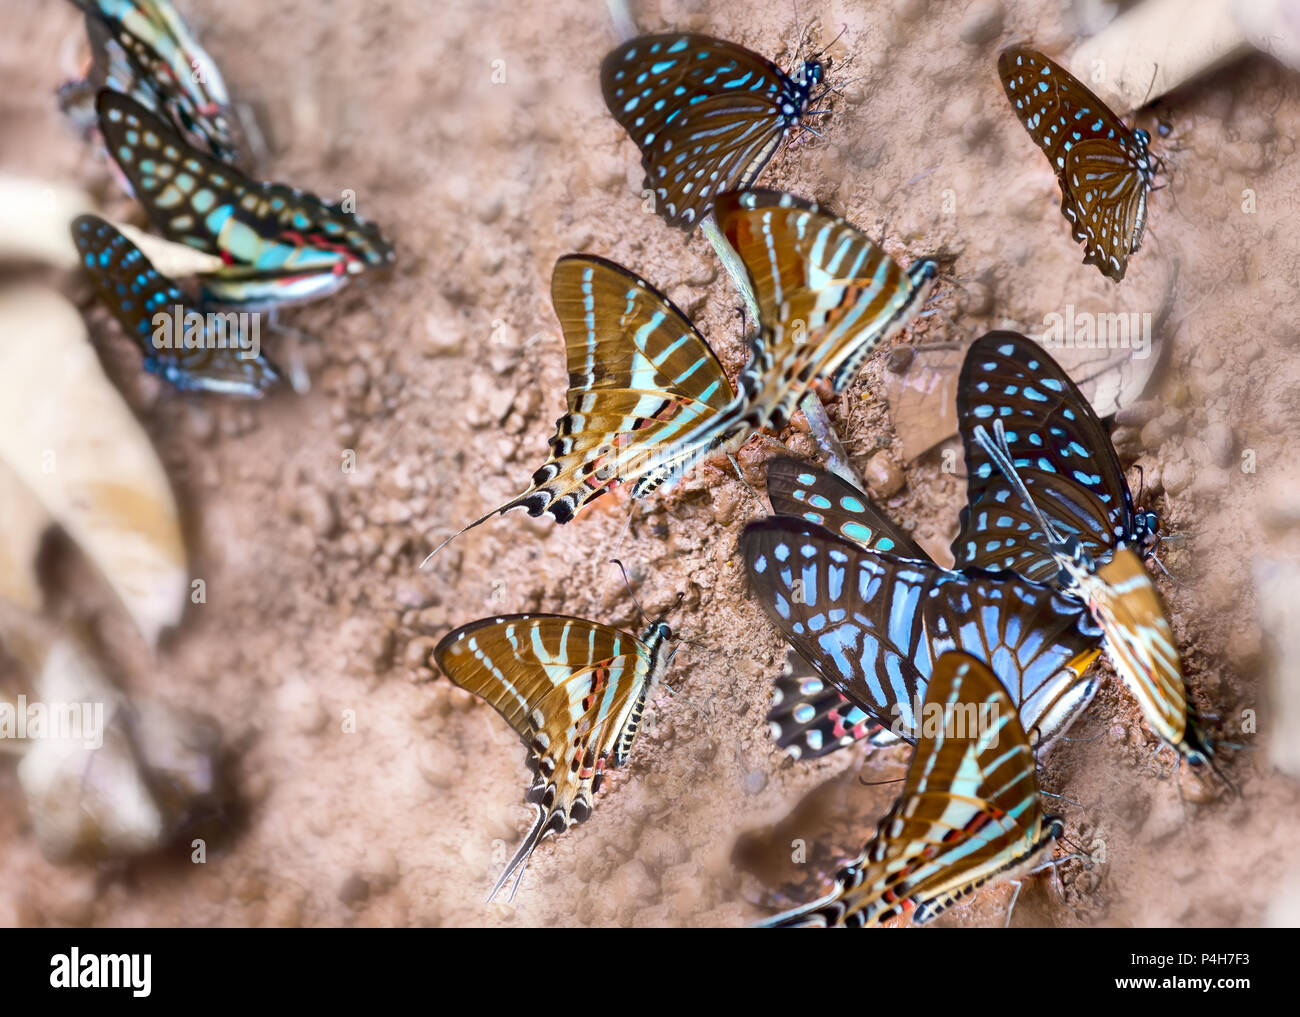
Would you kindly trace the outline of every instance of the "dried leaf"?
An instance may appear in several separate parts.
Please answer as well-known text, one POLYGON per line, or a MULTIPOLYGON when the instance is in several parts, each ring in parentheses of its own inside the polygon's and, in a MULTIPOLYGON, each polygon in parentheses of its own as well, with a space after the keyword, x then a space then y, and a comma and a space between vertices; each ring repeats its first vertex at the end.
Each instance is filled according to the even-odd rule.
MULTIPOLYGON (((74 187, 0 174, 0 258, 44 262, 66 270, 78 266, 78 254, 70 233, 71 222, 78 216, 97 212, 93 202, 86 193, 74 187)), ((216 272, 224 266, 221 258, 144 232, 127 224, 114 223, 143 253, 160 273, 173 278, 216 272)))
POLYGON ((77 266, 77 253, 69 233, 69 225, 78 215, 94 212, 94 204, 88 195, 77 188, 7 175, 0 175, 0 258, 37 261, 68 269, 77 266))
POLYGON ((220 740, 214 724, 205 718, 151 702, 133 704, 107 680, 81 639, 66 633, 53 641, 40 669, 35 697, 10 704, 8 721, 17 724, 15 707, 22 706, 27 738, 18 771, 36 839, 48 859, 128 857, 159 849, 207 810, 218 807, 222 794, 219 772, 220 740), (39 735, 33 731, 37 709, 43 713, 39 735))
POLYGON ((49 514, 31 492, 4 463, 0 461, 0 518, 3 522, 3 533, 0 537, 0 597, 33 612, 41 606, 41 588, 34 567, 42 536, 51 523, 49 514))
POLYGON ((179 621, 188 585, 183 542, 175 502, 162 467, 144 431, 102 371, 79 313, 60 296, 43 288, 26 286, 0 291, 0 457, 104 574, 147 639, 155 643, 161 630, 179 621))

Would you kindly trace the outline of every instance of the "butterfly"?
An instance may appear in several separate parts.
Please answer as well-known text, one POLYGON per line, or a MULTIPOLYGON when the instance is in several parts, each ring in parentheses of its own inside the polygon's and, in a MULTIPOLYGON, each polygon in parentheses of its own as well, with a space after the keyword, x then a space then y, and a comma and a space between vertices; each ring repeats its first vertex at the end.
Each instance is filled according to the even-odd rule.
POLYGON ((434 649, 435 661, 451 681, 492 705, 520 736, 528 748, 532 779, 525 799, 537 809, 530 830, 488 895, 490 901, 516 871, 521 872, 540 840, 588 819, 607 768, 619 768, 627 762, 650 691, 665 675, 673 657, 671 628, 662 619, 654 621, 640 638, 594 622, 558 615, 521 614, 479 620, 450 632, 434 649))
POLYGON ((822 678, 874 721, 901 739, 915 741, 919 711, 935 661, 948 650, 961 649, 987 661, 1004 679, 1024 725, 1044 745, 1064 731, 1097 691, 1097 680, 1084 675, 1098 651, 1100 632, 1083 606, 1049 587, 1029 582, 1012 573, 961 573, 944 570, 927 558, 911 559, 872 550, 805 519, 777 516, 749 524, 739 542, 753 593, 783 636, 822 678))
POLYGON ((709 449, 716 447, 732 448, 760 427, 783 428, 803 396, 820 382, 828 382, 834 392, 842 392, 855 377, 871 351, 906 325, 924 301, 939 270, 933 259, 918 259, 906 272, 858 228, 814 204, 781 192, 760 189, 722 195, 713 210, 718 228, 743 265, 758 306, 759 330, 751 341, 748 362, 739 375, 737 400, 715 419, 704 421, 681 439, 692 455, 652 463, 633 488, 636 498, 680 474, 709 449))
POLYGON ((708 214, 718 194, 750 187, 792 128, 799 127, 803 118, 830 111, 811 108, 819 97, 813 94, 824 78, 825 66, 817 59, 805 61, 790 75, 763 57, 733 43, 696 34, 665 34, 636 37, 611 51, 601 64, 601 86, 609 111, 639 146, 646 175, 644 187, 656 195, 656 210, 669 223, 690 232, 708 214))
POLYGON ((1072 225, 1073 240, 1085 242, 1084 264, 1095 264, 1104 275, 1118 282, 1124 278, 1129 258, 1139 250, 1147 216, 1147 200, 1154 178, 1154 161, 1148 151, 1150 135, 1142 129, 1131 130, 1077 78, 1038 51, 1019 45, 1002 50, 997 67, 1004 90, 1029 134, 1049 160, 1062 192, 1061 210, 1072 225))
POLYGON ((333 292, 362 271, 391 264, 395 251, 377 227, 340 206, 330 205, 313 195, 279 183, 261 183, 187 145, 159 118, 130 97, 104 89, 97 97, 96 108, 107 150, 128 179, 155 227, 169 239, 221 257, 228 267, 199 279, 205 298, 213 302, 251 307, 264 307, 316 298, 333 292))
MULTIPOLYGON (((797 517, 826 528, 864 547, 923 561, 930 560, 918 544, 879 512, 869 498, 852 484, 817 466, 787 456, 770 459, 766 467, 767 492, 773 515, 797 517)), ((867 737, 874 745, 889 744, 895 738, 819 675, 797 651, 790 650, 782 674, 776 679, 772 707, 767 718, 777 745, 795 758, 816 759, 867 737)))
POLYGON ((281 382, 281 373, 261 350, 255 315, 250 329, 247 314, 205 312, 193 306, 175 283, 158 272, 140 250, 113 226, 96 216, 82 215, 72 222, 72 235, 83 265, 101 298, 144 353, 144 368, 183 391, 203 391, 257 398, 281 382))
POLYGON ((167 118, 188 144, 220 161, 234 165, 240 163, 240 143, 229 95, 217 65, 197 42, 169 0, 71 0, 84 13, 93 55, 91 69, 85 80, 71 83, 59 91, 65 110, 92 128, 95 118, 90 111, 95 93, 103 88, 130 95, 147 108, 167 118))
POLYGON ((569 522, 581 509, 619 484, 640 478, 651 451, 662 448, 669 462, 690 452, 679 437, 732 403, 734 392, 715 354, 686 316, 655 288, 617 263, 589 255, 568 255, 557 260, 552 279, 552 298, 565 340, 569 377, 566 414, 559 419, 547 462, 535 472, 528 490, 449 537, 434 553, 459 534, 495 516, 522 506, 534 517, 549 511, 558 523, 569 522))
POLYGON ((1213 752, 1187 697, 1173 635, 1155 586, 1142 566, 1142 558, 1152 553, 1159 538, 1156 514, 1137 510, 1107 431, 1078 387, 1038 344, 1015 332, 997 331, 977 339, 966 355, 958 385, 958 416, 968 471, 968 499, 952 549, 958 568, 1008 568, 1036 581, 1050 582, 1088 605, 1106 634, 1106 645, 1122 680, 1138 700, 1151 727, 1195 765, 1207 760, 1213 752))
POLYGON ((915 924, 923 924, 993 880, 1010 879, 1031 869, 1065 830, 1061 818, 1042 812, 1033 752, 1027 735, 1001 681, 985 663, 968 654, 954 650, 939 656, 925 694, 926 729, 918 740, 901 793, 859 856, 836 874, 834 890, 820 900, 766 920, 762 927, 873 927, 908 912, 915 924))

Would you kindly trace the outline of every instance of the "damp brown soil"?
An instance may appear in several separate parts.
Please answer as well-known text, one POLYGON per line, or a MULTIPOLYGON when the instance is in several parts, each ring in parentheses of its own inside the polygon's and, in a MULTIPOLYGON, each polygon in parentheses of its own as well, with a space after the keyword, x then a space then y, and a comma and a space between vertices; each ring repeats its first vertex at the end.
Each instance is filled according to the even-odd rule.
MULTIPOLYGON (((152 654, 66 544, 49 548, 60 610, 85 616, 127 690, 213 715, 221 724, 243 817, 193 866, 187 845, 133 864, 53 866, 38 853, 11 765, 0 766, 0 923, 136 925, 739 925, 822 890, 837 861, 855 852, 889 803, 906 763, 903 751, 847 751, 800 765, 775 752, 764 719, 784 645, 746 592, 735 542, 744 524, 765 510, 723 464, 706 466, 675 491, 630 509, 625 496, 607 498, 565 528, 515 514, 468 533, 422 571, 419 563, 440 537, 523 488, 563 407, 563 351, 549 301, 550 268, 562 253, 589 251, 630 266, 692 315, 733 375, 743 362, 735 295, 703 235, 685 237, 642 209, 640 162, 598 92, 599 58, 617 41, 602 3, 541 4, 229 2, 185 4, 197 32, 267 132, 266 174, 333 197, 348 189, 398 245, 397 267, 284 317, 313 336, 313 391, 248 407, 161 390, 103 311, 86 305, 103 362, 155 440, 183 508, 195 576, 205 578, 209 598, 152 654), (491 613, 555 610, 635 629, 639 617, 608 557, 617 547, 648 613, 670 610, 685 644, 646 721, 630 765, 605 789, 589 822, 539 848, 513 903, 483 904, 484 893, 526 827, 524 749, 495 714, 436 675, 428 651, 449 628, 491 613)), ((1251 569, 1297 551, 1295 446, 1300 434, 1294 284, 1300 273, 1296 210, 1300 80, 1258 56, 1167 98, 1142 118, 1167 160, 1167 188, 1152 195, 1148 241, 1118 288, 1079 262, 1046 163, 1008 111, 993 69, 998 47, 1020 37, 1062 53, 1073 39, 1056 6, 1022 2, 947 4, 941 18, 912 0, 900 5, 838 4, 819 27, 846 85, 821 133, 781 150, 761 179, 839 209, 903 261, 938 251, 946 266, 935 308, 895 343, 966 342, 995 326, 1040 331, 1046 312, 1161 312, 1161 358, 1146 397, 1116 436, 1124 461, 1142 467, 1146 498, 1173 534, 1161 583, 1196 702, 1241 749, 1222 753, 1241 798, 1174 766, 1108 668, 1096 702, 1044 763, 1043 786, 1066 797, 1067 836, 1094 857, 1026 881, 1013 922, 1037 925, 1243 925, 1296 920, 1300 785, 1271 767, 1266 653, 1251 569)), ((80 28, 72 6, 19 0, 0 11, 0 126, 4 170, 82 184, 128 216, 105 167, 56 115, 57 54, 80 28)), ((934 455, 907 464, 885 401, 882 352, 829 412, 860 471, 870 463, 885 508, 938 555, 953 532, 964 486, 934 455)), ((793 28, 789 5, 638 4, 642 27, 706 30, 790 63, 793 28)), ((994 887, 942 920, 963 925, 1001 924, 1012 891, 994 887)), ((739 458, 754 488, 775 443, 754 441, 739 458)), ((800 456, 815 450, 798 428, 774 438, 800 456)))

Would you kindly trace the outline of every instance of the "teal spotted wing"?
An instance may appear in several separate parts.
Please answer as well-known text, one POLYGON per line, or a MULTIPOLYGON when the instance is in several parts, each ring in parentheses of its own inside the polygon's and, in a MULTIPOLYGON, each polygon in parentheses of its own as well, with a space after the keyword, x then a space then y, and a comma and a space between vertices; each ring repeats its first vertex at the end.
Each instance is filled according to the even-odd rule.
POLYGON ((143 353, 145 369, 184 391, 202 391, 256 398, 280 383, 281 373, 260 349, 260 335, 251 331, 259 325, 251 315, 219 312, 203 312, 193 306, 175 283, 158 272, 136 246, 110 224, 94 216, 81 216, 72 223, 72 235, 82 263, 98 294, 143 353), (195 331, 192 344, 187 344, 186 328, 195 331))
POLYGON ((791 76, 765 58, 736 44, 702 35, 674 33, 635 37, 608 53, 601 66, 601 86, 609 111, 639 147, 646 175, 643 187, 654 194, 656 211, 668 222, 689 232, 709 213, 718 194, 748 187, 754 182, 790 130, 799 125, 825 72, 820 60, 804 61, 791 76))
POLYGON ((1152 512, 1138 512, 1107 430, 1075 383, 1041 346, 1017 332, 995 331, 980 337, 968 350, 958 383, 958 419, 964 447, 968 477, 967 503, 952 548, 957 568, 1010 569, 1038 582, 1056 580, 1060 569, 1055 553, 1060 542, 1075 539, 1093 561, 1106 562, 1116 547, 1131 547, 1145 555, 1154 550, 1158 521, 1152 512), (978 426, 990 429, 1000 421, 1007 454, 1033 502, 1056 533, 1044 534, 1039 515, 1022 498, 1016 485, 1001 471, 976 433, 978 426))
MULTIPOLYGON (((767 493, 774 515, 796 517, 824 527, 868 549, 875 549, 928 562, 928 556, 904 531, 885 516, 863 492, 823 468, 788 457, 770 459, 766 467, 767 493)), ((778 746, 796 758, 815 759, 868 738, 877 746, 894 740, 890 732, 875 722, 819 675, 814 667, 793 649, 788 655, 783 673, 776 679, 772 706, 767 718, 778 746)))
POLYGON ((127 96, 103 90, 97 98, 97 114, 108 152, 128 179, 155 227, 169 239, 221 257, 228 267, 199 279, 206 295, 216 302, 253 306, 270 306, 322 296, 340 288, 352 275, 393 262, 394 250, 376 226, 309 193, 278 183, 261 183, 187 145, 161 119, 127 96))
POLYGON ((1149 136, 1145 130, 1132 130, 1077 78, 1043 54, 1027 46, 1015 45, 1003 50, 998 59, 999 78, 1019 120, 1047 158, 1062 190, 1061 210, 1072 226, 1073 239, 1085 243, 1085 264, 1095 264, 1104 275, 1118 282, 1124 278, 1129 258, 1140 249, 1147 216, 1147 201, 1154 178, 1154 163, 1148 151, 1149 136))
POLYGON ((199 44, 169 0, 71 0, 84 12, 92 53, 92 65, 86 79, 60 88, 60 101, 66 111, 88 128, 94 128, 93 100, 101 88, 129 95, 148 109, 166 118, 188 144, 224 163, 239 165, 243 143, 229 94, 217 64, 199 44))

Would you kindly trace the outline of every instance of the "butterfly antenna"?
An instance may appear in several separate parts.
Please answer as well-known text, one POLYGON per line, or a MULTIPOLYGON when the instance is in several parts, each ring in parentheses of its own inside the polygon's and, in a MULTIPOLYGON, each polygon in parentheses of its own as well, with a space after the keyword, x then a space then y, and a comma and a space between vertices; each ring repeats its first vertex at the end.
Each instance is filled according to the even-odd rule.
POLYGON ((857 780, 862 786, 881 786, 905 781, 905 777, 896 778, 882 781, 863 781, 859 773, 857 780))
POLYGON ((1047 791, 1040 788, 1040 794, 1063 801, 1081 809, 1086 809, 1086 806, 1079 802, 1064 795, 1047 791))
POLYGON ((814 58, 819 57, 830 49, 847 31, 847 23, 843 23, 840 30, 834 38, 824 47, 815 54, 814 58))
POLYGON ((1004 922, 1004 929, 1010 928, 1012 915, 1022 888, 1022 880, 1013 880, 1012 883, 1015 888, 1007 912, 1006 918, 1004 922))
POLYGON ((609 562, 617 565, 621 572, 625 582, 625 585, 643 621, 648 626, 651 622, 632 589, 627 572, 622 562, 617 558, 610 558, 609 562))
POLYGON ((1240 798, 1244 797, 1238 786, 1224 774, 1217 764, 1213 756, 1207 755, 1206 761, 1213 772, 1230 790, 1236 797, 1240 798))
POLYGON ((733 453, 728 453, 728 458, 738 478, 744 486, 758 503, 761 507, 763 503, 761 498, 744 476, 733 453))
POLYGON ((1164 575, 1172 582, 1181 587, 1185 588, 1187 584, 1176 578, 1166 567, 1157 554, 1152 553, 1151 557, 1164 575))
MULTIPOLYGON (((523 869, 540 839, 549 815, 547 811, 538 804, 537 815, 529 832, 496 882, 486 899, 485 903, 490 903, 509 879, 518 872, 519 878, 522 878, 523 869)), ((512 902, 520 884, 517 878, 509 898, 512 902)))
POLYGON ((973 433, 975 439, 990 457, 1011 484, 1015 487, 1028 508, 1032 511, 1044 533, 1056 544, 1063 545, 1065 542, 1053 525, 1045 518, 1028 491, 1012 460, 1007 446, 1004 428, 1001 419, 993 421, 994 436, 990 437, 987 431, 982 424, 976 426, 973 433))
POLYGON ((681 692, 673 688, 665 683, 660 686, 675 700, 679 700, 692 709, 710 724, 714 723, 711 713, 704 707, 699 706, 681 692))
POLYGON ((459 536, 469 530, 478 526, 506 510, 505 508, 498 508, 490 511, 449 536, 436 546, 422 562, 420 567, 424 568, 442 549, 459 536))
POLYGON ((629 512, 613 549, 613 554, 619 554, 623 544, 627 537, 638 504, 636 499, 631 499, 630 504, 629 512))

